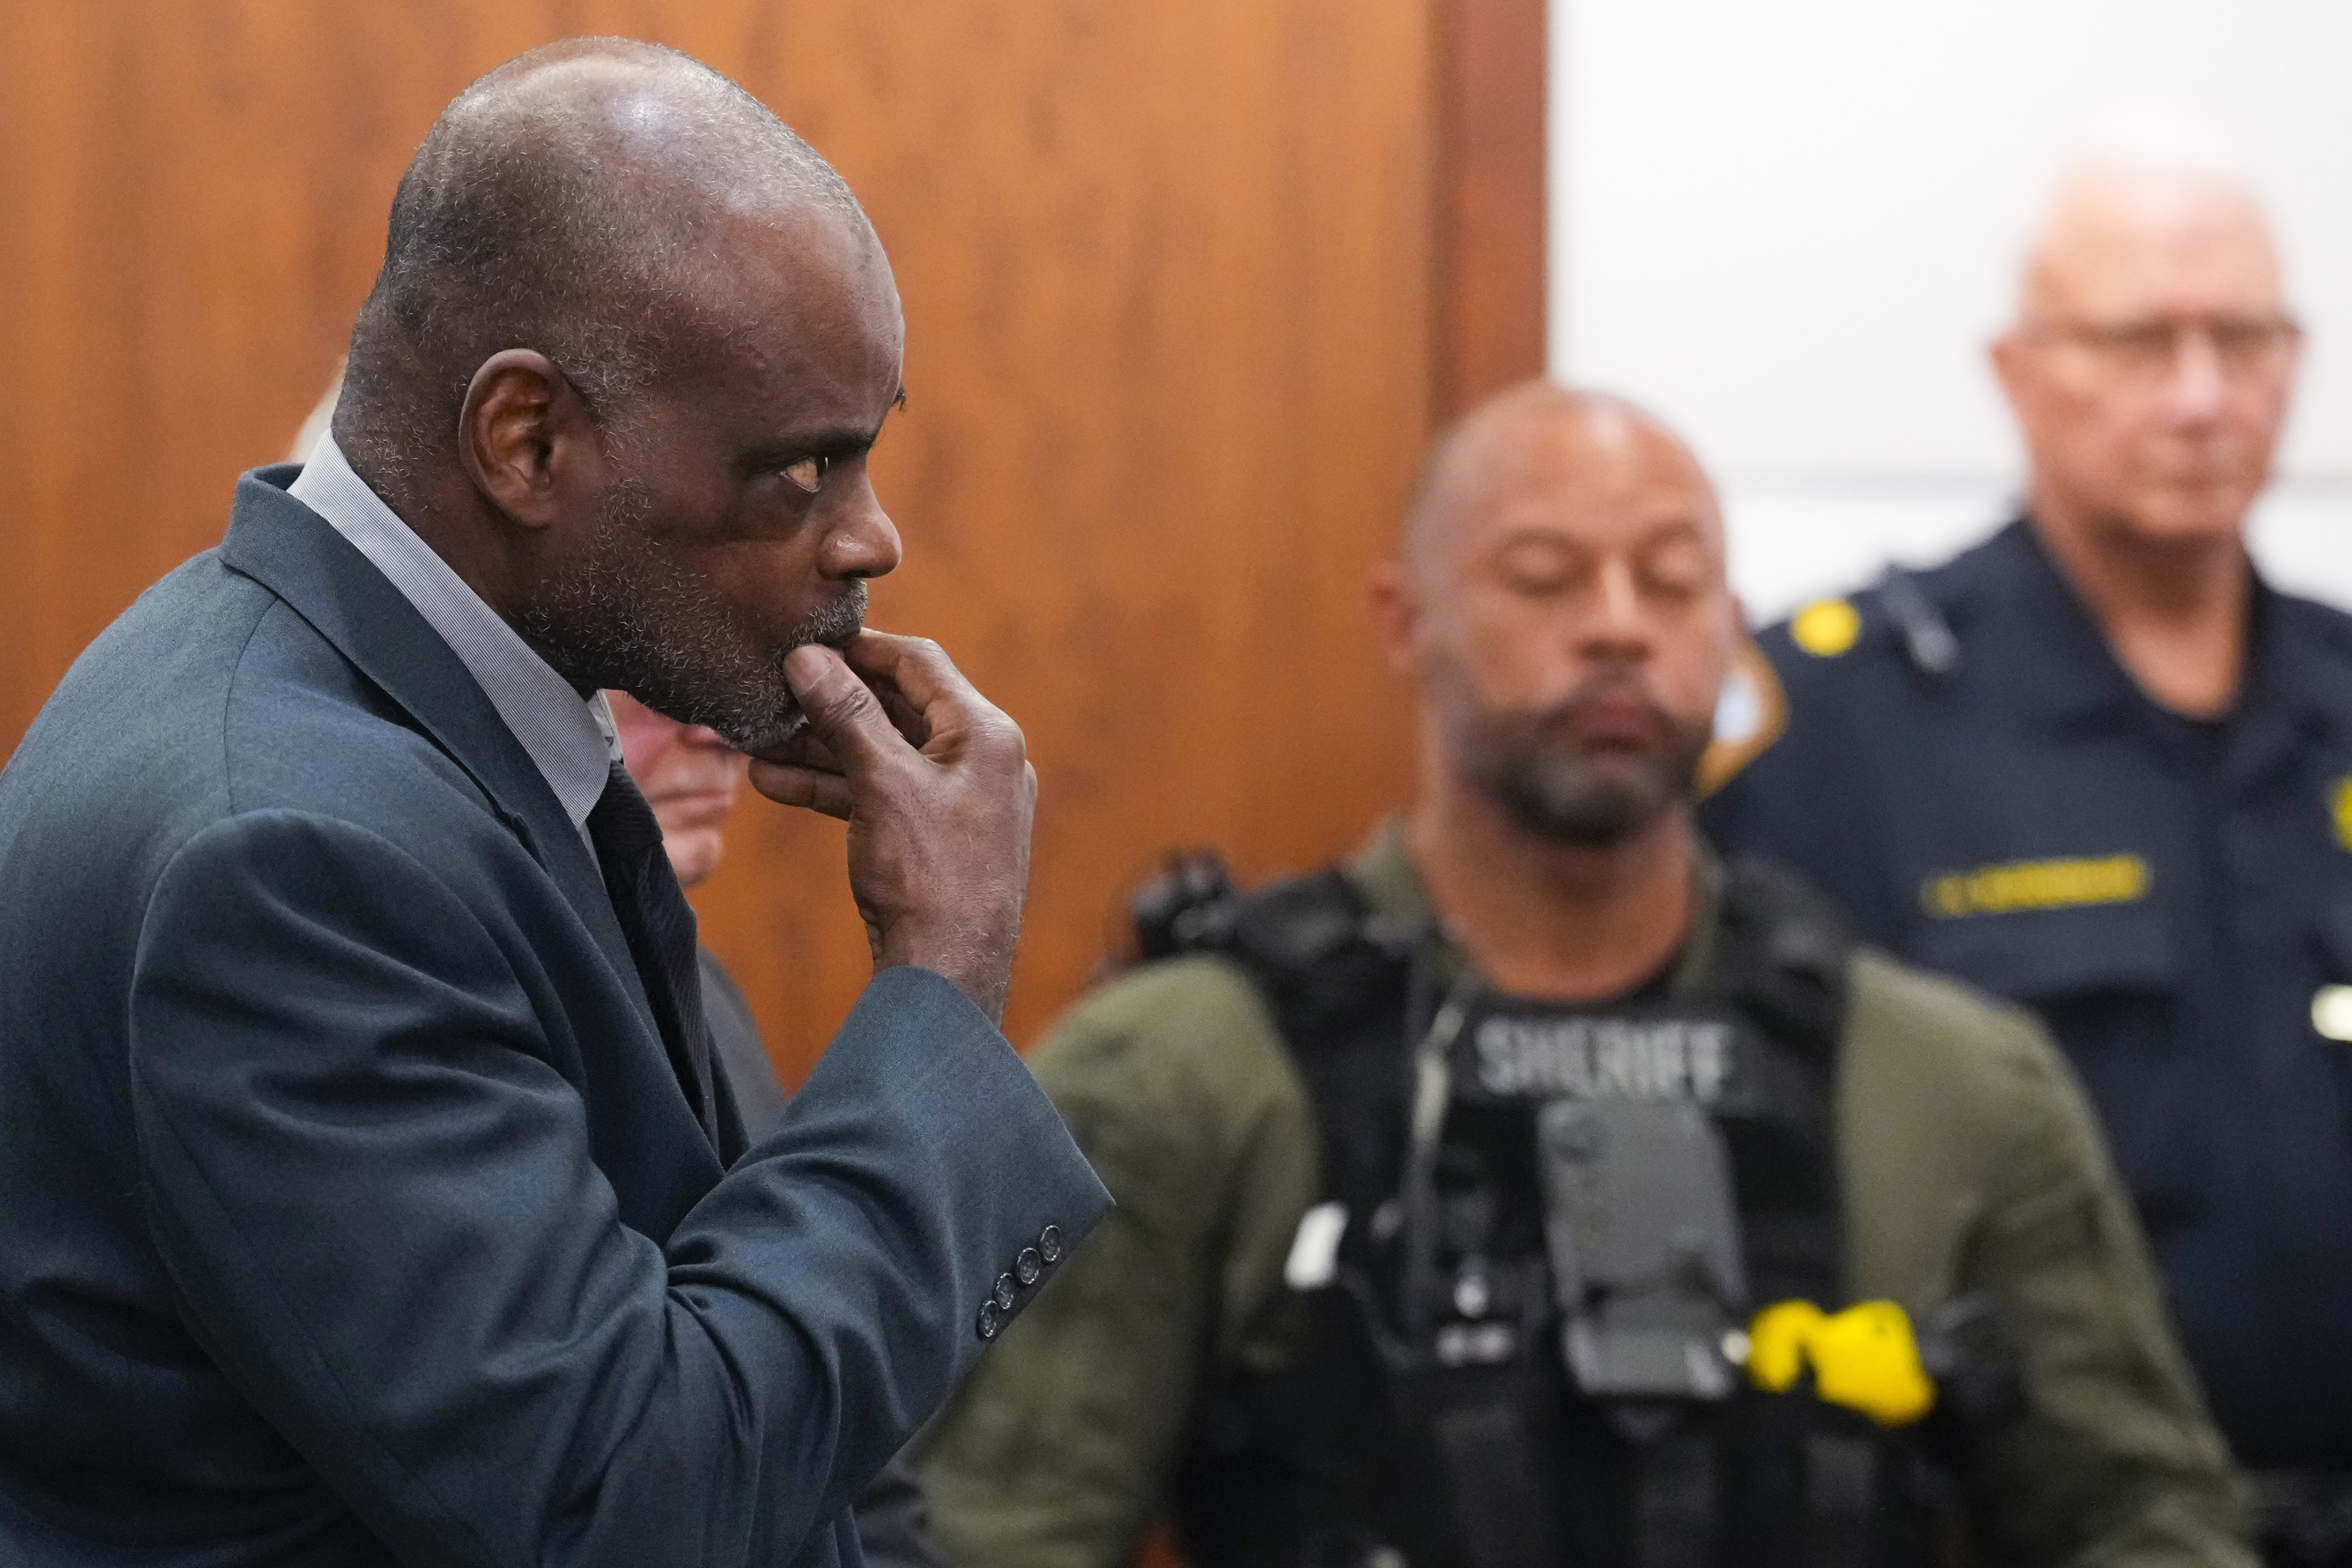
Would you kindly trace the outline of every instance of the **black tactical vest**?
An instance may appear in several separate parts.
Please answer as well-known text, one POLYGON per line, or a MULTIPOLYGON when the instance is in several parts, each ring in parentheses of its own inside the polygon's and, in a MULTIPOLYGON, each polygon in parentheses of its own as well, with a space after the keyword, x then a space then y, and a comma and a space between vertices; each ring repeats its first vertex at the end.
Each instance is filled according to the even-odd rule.
POLYGON ((1311 1100, 1321 1133, 1326 1204, 1346 1216, 1328 1268, 1283 1292, 1290 1355, 1279 1367, 1232 1370, 1201 1397, 1171 1501, 1181 1545, 1196 1568, 1806 1568, 1922 1562, 1927 1556, 1917 1500, 1933 1476, 1861 1417, 1798 1391, 1772 1395, 1745 1386, 1709 1401, 1594 1398, 1570 1371, 1545 1227, 1538 1137, 1559 1131, 1542 1103, 1616 1092, 1703 1102, 1727 1158, 1750 1307, 1797 1297, 1833 1309, 1844 1302, 1832 1096, 1851 941, 1819 897, 1785 873, 1748 862, 1727 870, 1704 994, 1641 1002, 1590 1018, 1523 1018, 1507 1001, 1443 988, 1429 931, 1380 920, 1337 869, 1235 896, 1213 866, 1191 865, 1136 906, 1144 956, 1214 951, 1244 967, 1270 1005, 1311 1100), (1454 1005, 1453 1089, 1433 1152, 1412 1148, 1418 1059, 1441 1009, 1454 1005))

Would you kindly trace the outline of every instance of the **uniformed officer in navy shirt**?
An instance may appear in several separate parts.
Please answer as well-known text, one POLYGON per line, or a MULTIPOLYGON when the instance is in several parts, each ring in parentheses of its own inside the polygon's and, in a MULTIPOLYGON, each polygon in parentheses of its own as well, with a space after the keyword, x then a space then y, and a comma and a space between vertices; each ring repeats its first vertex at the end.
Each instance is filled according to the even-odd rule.
POLYGON ((2254 1474, 2273 1562, 2352 1561, 2352 618, 2264 584, 2243 548, 2245 516, 2267 480, 2301 346, 2264 214, 2245 188, 2212 168, 2115 155, 2080 164, 2062 181, 2025 268, 2019 316, 1990 353, 2031 458, 2023 516, 1946 564, 1811 605, 1761 636, 1758 731, 1704 814, 1719 844, 1792 858, 1840 897, 1874 941, 2032 1006, 2048 1021, 2095 1097, 2159 1258, 2186 1343, 2238 1458, 2254 1474))

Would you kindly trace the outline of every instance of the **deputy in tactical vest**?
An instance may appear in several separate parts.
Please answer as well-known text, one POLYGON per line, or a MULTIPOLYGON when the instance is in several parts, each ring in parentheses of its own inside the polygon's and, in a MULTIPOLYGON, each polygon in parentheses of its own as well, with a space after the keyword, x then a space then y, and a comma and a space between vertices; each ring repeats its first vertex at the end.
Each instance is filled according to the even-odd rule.
POLYGON ((1014 1325, 930 1435, 922 1458, 943 1546, 961 1568, 1123 1568, 1162 1519, 1196 1568, 1543 1568, 1544 1564, 2252 1563, 2239 1490, 2168 1325, 2142 1240, 2075 1081, 2031 1017, 1856 946, 1816 894, 1764 863, 1719 864, 1693 831, 1690 805, 1739 629, 1713 491, 1682 444, 1616 400, 1536 384, 1504 395, 1441 442, 1374 605, 1393 663, 1420 693, 1420 800, 1343 866, 1241 895, 1206 861, 1181 862, 1137 907, 1143 966, 1086 1001, 1035 1054, 1034 1068, 1119 1202, 1093 1245, 1014 1325))

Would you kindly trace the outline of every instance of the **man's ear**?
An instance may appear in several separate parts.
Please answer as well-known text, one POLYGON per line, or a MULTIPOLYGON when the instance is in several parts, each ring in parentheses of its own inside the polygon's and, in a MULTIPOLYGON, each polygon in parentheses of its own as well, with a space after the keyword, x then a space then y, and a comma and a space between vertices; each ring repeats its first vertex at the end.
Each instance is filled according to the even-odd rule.
POLYGON ((1370 605, 1375 629, 1389 666, 1394 673, 1409 678, 1418 677, 1421 668, 1420 644, 1424 609, 1417 583, 1401 563, 1391 561, 1376 567, 1369 585, 1370 605))
POLYGON ((484 496, 514 522, 528 529, 544 528, 555 521, 560 469, 593 447, 593 425, 586 404, 551 360, 533 350, 508 349, 492 355, 479 366, 469 383, 460 415, 459 448, 468 477, 484 496))

